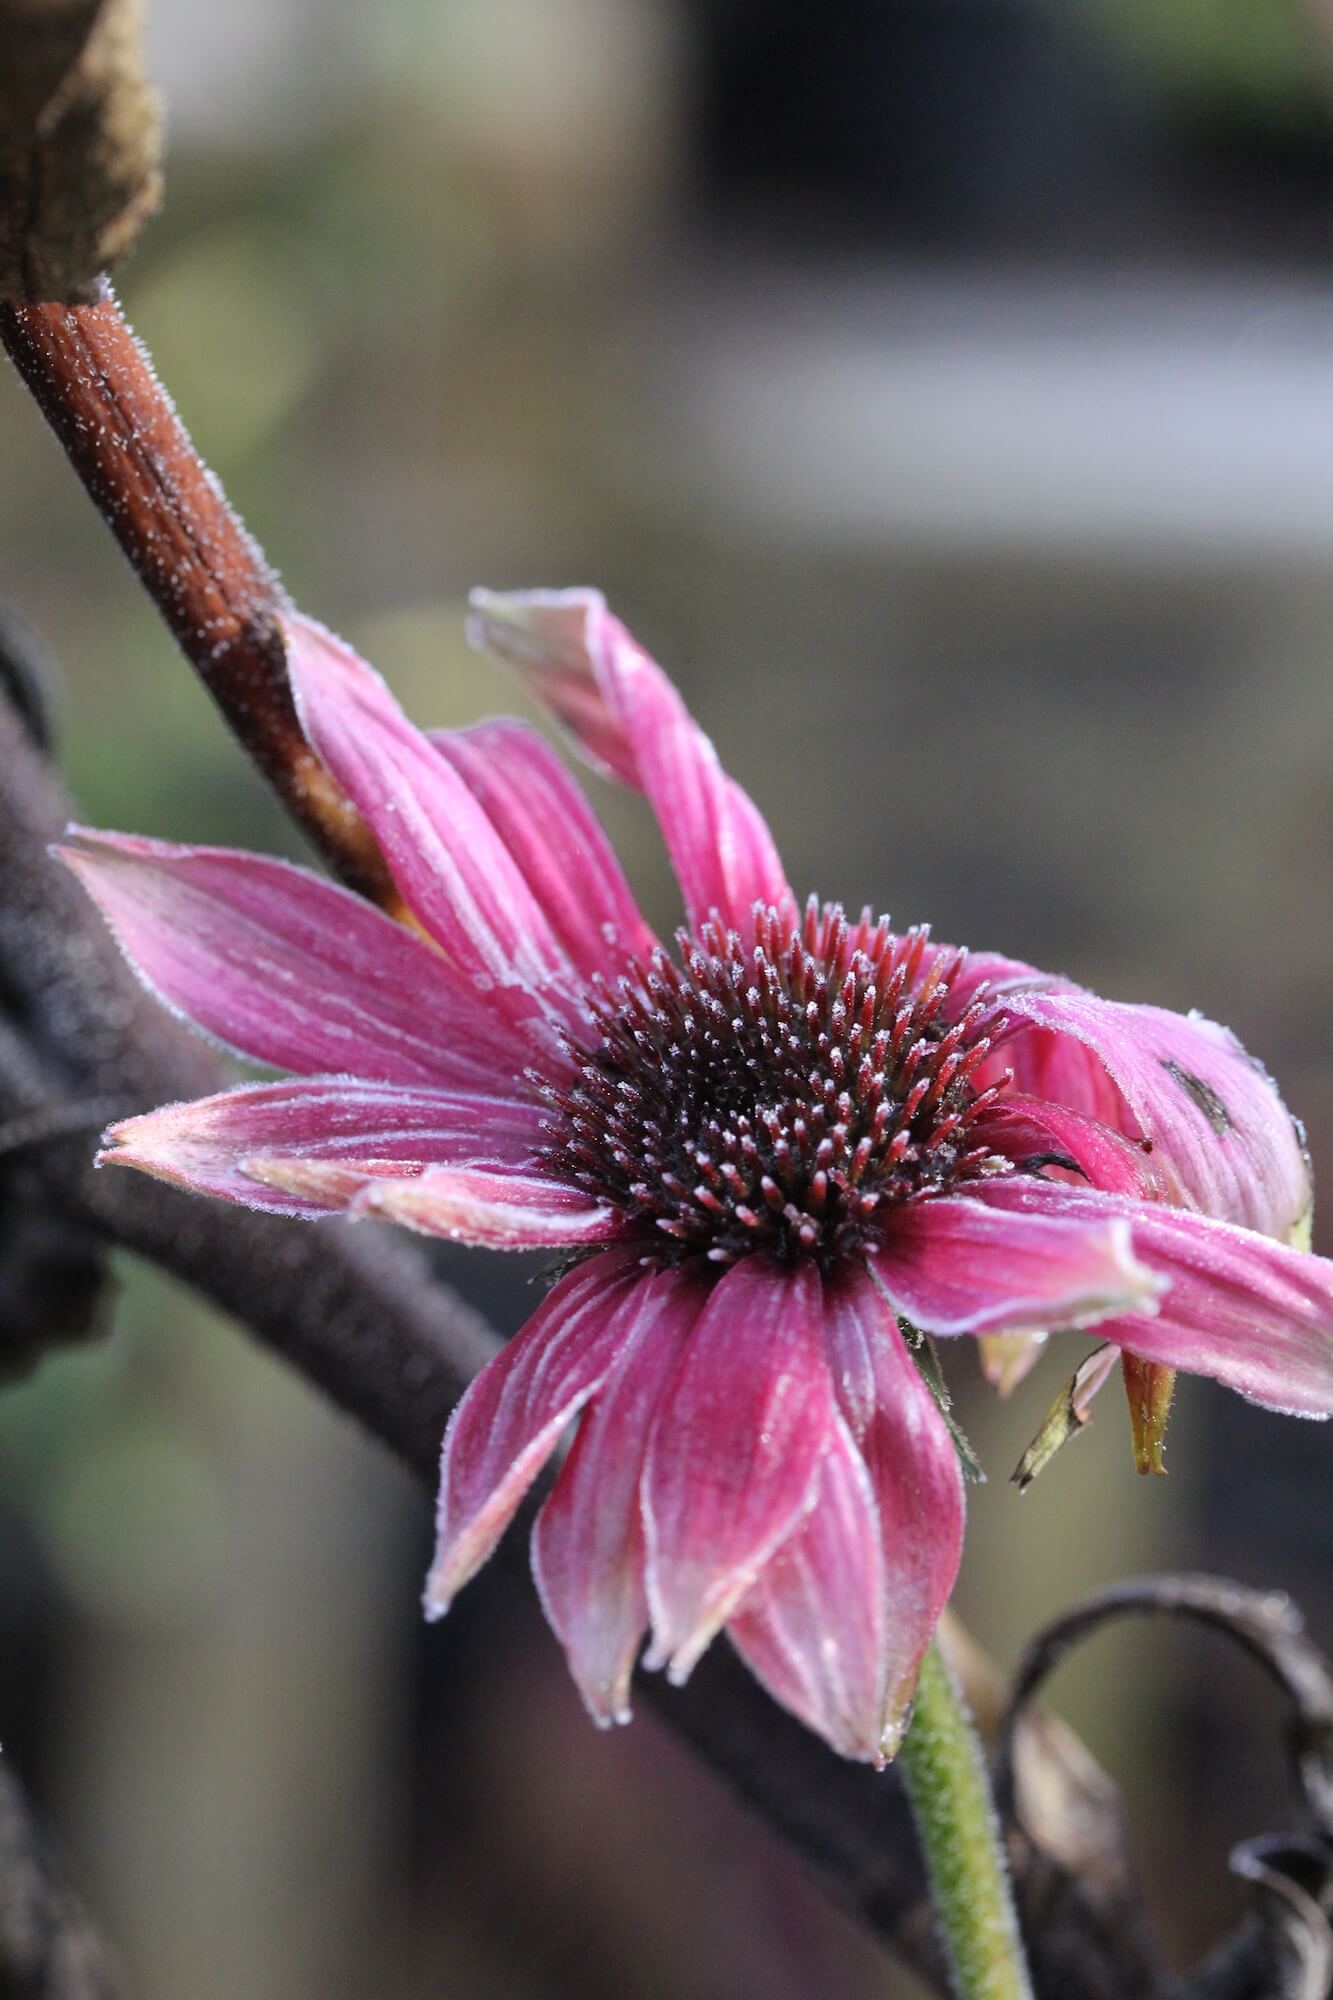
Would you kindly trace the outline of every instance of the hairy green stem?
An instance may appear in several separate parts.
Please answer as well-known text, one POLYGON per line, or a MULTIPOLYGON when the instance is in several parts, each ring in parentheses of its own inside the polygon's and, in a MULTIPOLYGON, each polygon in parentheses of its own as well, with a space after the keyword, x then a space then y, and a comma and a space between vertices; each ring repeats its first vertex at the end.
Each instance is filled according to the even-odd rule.
POLYGON ((995 1813, 981 1750, 959 1689, 936 1641, 924 1659, 912 1720, 899 1760, 917 1823, 937 1919, 946 1944, 957 2000, 1033 2000, 995 1813))

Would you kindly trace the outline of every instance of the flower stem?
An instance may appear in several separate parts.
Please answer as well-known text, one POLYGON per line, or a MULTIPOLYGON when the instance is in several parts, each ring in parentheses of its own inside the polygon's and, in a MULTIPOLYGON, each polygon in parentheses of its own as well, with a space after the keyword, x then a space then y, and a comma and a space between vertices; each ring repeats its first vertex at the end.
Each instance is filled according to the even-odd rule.
POLYGON ((911 1725, 899 1757, 914 1812, 937 1917, 945 1941, 956 2000, 1033 2000, 982 1753, 964 1701, 937 1641, 932 1643, 923 1662, 911 1725))

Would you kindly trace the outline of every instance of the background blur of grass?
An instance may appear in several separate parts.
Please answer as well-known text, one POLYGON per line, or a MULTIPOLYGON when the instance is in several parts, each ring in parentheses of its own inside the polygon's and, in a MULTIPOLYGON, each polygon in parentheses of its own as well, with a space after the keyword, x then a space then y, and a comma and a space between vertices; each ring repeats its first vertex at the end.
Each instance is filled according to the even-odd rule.
MULTIPOLYGON (((363 647, 422 721, 456 725, 512 704, 509 688, 461 642, 467 586, 597 581, 668 665, 777 831, 796 883, 1060 968, 1116 996, 1204 1007, 1270 1062, 1329 1173, 1333 714, 1332 32, 1320 0, 1102 0, 1081 26, 1022 0, 840 0, 790 27, 754 0, 265 1, 218 9, 176 0, 152 24, 173 130, 167 204, 120 288, 200 446, 301 603, 363 647)), ((0 1725, 145 2000, 795 1995, 884 1991, 869 1949, 647 1718, 612 1739, 591 1732, 532 1604, 489 1576, 429 1639, 416 1622, 427 1510, 391 1465, 186 1295, 126 1264, 110 1339, 52 1362, 0 1401, 0 1725)), ((1080 1349, 1065 1343, 1007 1406, 978 1394, 969 1353, 949 1357, 992 1483, 975 1494, 960 1609, 1003 1662, 1035 1624, 1090 1586, 1144 1566, 1206 1566, 1295 1592, 1327 1639, 1327 1437, 1189 1383, 1178 1398, 1167 1482, 1137 1482, 1113 1389, 1091 1434, 1020 1503, 1005 1476, 1080 1349)), ((56 650, 63 762, 85 818, 165 836, 297 849, 180 662, 13 380, 0 383, 0 589, 56 650)), ((1281 1817, 1268 1704, 1246 1672, 1189 1639, 1133 1631, 1102 1641, 1059 1682, 1066 1711, 1123 1779, 1175 1951, 1195 1950, 1233 1911, 1226 1847, 1281 1817)), ((655 921, 674 922, 671 885, 644 812, 602 788, 597 795, 655 921)), ((480 1255, 444 1259, 453 1278, 508 1327, 532 1306, 528 1274, 480 1255)))

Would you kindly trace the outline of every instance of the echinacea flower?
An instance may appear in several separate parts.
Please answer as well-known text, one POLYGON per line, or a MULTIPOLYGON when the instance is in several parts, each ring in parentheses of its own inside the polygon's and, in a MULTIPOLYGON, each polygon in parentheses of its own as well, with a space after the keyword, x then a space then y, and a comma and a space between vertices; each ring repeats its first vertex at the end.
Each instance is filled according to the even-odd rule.
POLYGON ((302 869, 259 856, 78 831, 65 851, 144 979, 171 1007, 237 1052, 295 1075, 130 1119, 112 1129, 106 1156, 200 1192, 297 1216, 367 1213, 471 1244, 560 1249, 568 1265, 528 1323, 476 1379, 449 1423, 427 1609, 438 1616, 486 1558, 562 1439, 575 1432, 532 1536, 537 1587, 589 1709, 600 1722, 624 1719, 637 1654, 682 1681, 722 1627, 775 1697, 846 1755, 881 1761, 900 1741, 920 1660, 956 1576, 965 1510, 957 1450, 909 1346, 920 1335, 1016 1336, 1091 1325, 1145 1363, 1211 1375, 1264 1405, 1315 1416, 1333 1409, 1333 1266, 1287 1244, 1310 1199, 1301 1141, 1272 1084, 1226 1032, 1202 1018, 1107 1002, 1030 966, 793 898, 767 827, 660 671, 591 591, 476 598, 473 637, 507 661, 592 767, 648 795, 663 831, 687 907, 674 954, 653 938, 589 809, 545 740, 513 721, 427 738, 410 725, 376 674, 330 634, 293 614, 286 632, 293 688, 309 743, 374 831, 410 925, 302 869))

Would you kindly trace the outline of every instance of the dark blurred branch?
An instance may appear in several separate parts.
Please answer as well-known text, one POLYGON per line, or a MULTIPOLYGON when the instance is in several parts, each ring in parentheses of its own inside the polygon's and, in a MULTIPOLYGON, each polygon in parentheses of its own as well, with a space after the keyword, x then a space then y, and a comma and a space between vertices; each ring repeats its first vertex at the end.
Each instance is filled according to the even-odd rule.
POLYGON ((16 1778, 0 1764, 0 2000, 114 2000, 116 1988, 107 1959, 81 1907, 58 1877, 53 1860, 33 1821, 16 1778))
POLYGON ((1240 1645, 1280 1688, 1289 1705, 1288 1750, 1311 1828, 1301 1836, 1259 1836, 1233 1852, 1232 1869, 1251 1885, 1251 1914, 1235 1933, 1189 1976, 1168 1986, 1169 2000, 1326 2000, 1333 1987, 1333 1670, 1306 1634, 1299 1610, 1281 1593, 1262 1593, 1209 1576, 1167 1575, 1132 1580, 1109 1588, 1054 1621, 1032 1641, 1019 1663, 1007 1712, 1001 1720, 996 1768, 997 1803, 1014 1830, 1018 1865, 1035 1889, 1047 1865, 1036 1838, 1018 1748, 1035 1692, 1070 1651, 1101 1627, 1125 1616, 1180 1617, 1209 1627, 1240 1645))
POLYGON ((1126 1616, 1181 1618, 1210 1627, 1240 1645, 1284 1692, 1291 1710, 1289 1746, 1296 1778, 1313 1824, 1321 1833, 1333 1834, 1333 1678, 1328 1661, 1308 1637, 1299 1610, 1282 1593, 1261 1593, 1215 1577, 1183 1574, 1134 1579, 1109 1588, 1054 1620, 1029 1644, 1018 1665, 1000 1743, 999 1776, 1006 1781, 1010 1772, 1015 1729, 1041 1684, 1072 1649, 1104 1625, 1126 1616))
POLYGON ((288 685, 280 620, 287 601, 260 551, 236 517, 195 449, 114 298, 91 305, 0 303, 0 339, 69 457, 71 464, 185 653, 245 748, 301 825, 347 882, 392 908, 393 894, 382 860, 361 818, 306 744, 288 685))
POLYGON ((141 0, 0 0, 0 297, 86 301, 98 295, 100 275, 128 253, 160 196, 161 117, 143 66, 141 0))

